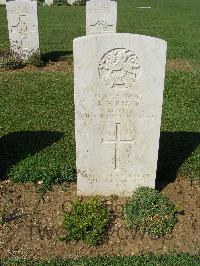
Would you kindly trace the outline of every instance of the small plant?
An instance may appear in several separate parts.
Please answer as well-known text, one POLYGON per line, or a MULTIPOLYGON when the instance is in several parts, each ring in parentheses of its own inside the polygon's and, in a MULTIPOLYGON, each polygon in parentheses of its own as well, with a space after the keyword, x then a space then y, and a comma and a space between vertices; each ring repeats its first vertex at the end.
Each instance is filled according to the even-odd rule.
POLYGON ((84 241, 87 245, 97 245, 101 243, 105 234, 106 228, 109 223, 110 219, 110 215, 109 211, 97 198, 93 198, 83 201, 79 198, 73 202, 71 208, 69 212, 63 214, 63 226, 67 234, 61 240, 80 240, 84 241))
POLYGON ((44 65, 44 61, 41 59, 41 55, 39 51, 35 51, 35 52, 31 54, 27 62, 29 64, 36 67, 42 67, 44 65))
POLYGON ((1 54, 0 59, 0 66, 1 68, 10 69, 16 69, 20 68, 24 66, 24 62, 20 55, 12 51, 8 51, 10 52, 5 52, 1 54))
POLYGON ((137 189, 130 200, 126 203, 124 209, 126 218, 129 228, 134 229, 143 233, 147 233, 150 237, 159 237, 168 233, 170 233, 177 220, 176 215, 177 211, 175 206, 169 201, 169 199, 163 196, 157 191, 153 189, 146 187, 142 187, 137 189))

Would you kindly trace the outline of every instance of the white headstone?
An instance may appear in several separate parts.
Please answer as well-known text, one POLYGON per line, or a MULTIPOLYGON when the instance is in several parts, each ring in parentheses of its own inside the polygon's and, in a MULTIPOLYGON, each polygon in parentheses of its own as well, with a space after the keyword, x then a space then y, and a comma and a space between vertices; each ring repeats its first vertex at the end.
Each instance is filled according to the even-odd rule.
POLYGON ((115 33, 116 31, 117 17, 117 0, 91 0, 86 2, 86 35, 90 35, 106 33, 115 33))
POLYGON ((37 6, 37 2, 33 0, 8 0, 6 3, 7 14, 9 34, 10 43, 12 51, 19 54, 22 58, 27 59, 33 53, 39 50, 39 40, 38 25, 37 6))
POLYGON ((0 5, 6 5, 6 0, 0 0, 0 5))
POLYGON ((48 6, 52 6, 54 4, 54 0, 45 0, 45 4, 48 6))
POLYGON ((78 189, 78 195, 90 195, 94 194, 107 195, 115 194, 123 196, 130 196, 135 189, 141 186, 148 186, 154 188, 156 175, 163 97, 167 43, 163 40, 151 37, 132 34, 123 34, 118 33, 83 37, 74 40, 75 110, 76 152, 76 158, 78 189))

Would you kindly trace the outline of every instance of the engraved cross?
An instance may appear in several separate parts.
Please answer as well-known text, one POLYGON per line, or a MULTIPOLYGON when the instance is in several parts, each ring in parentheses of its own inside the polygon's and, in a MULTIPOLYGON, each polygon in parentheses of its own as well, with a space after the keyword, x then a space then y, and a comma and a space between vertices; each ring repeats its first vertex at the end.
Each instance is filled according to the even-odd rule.
POLYGON ((23 39, 25 39, 27 35, 28 31, 27 26, 25 22, 25 17, 24 15, 20 15, 19 18, 17 25, 13 25, 11 29, 12 32, 18 32, 20 37, 20 40, 17 41, 19 45, 21 45, 22 47, 23 43, 23 39))
POLYGON ((19 18, 17 25, 13 26, 15 25, 13 25, 11 30, 14 31, 16 29, 18 29, 19 35, 20 33, 21 38, 25 38, 27 34, 27 26, 25 22, 25 15, 20 15, 19 18))
POLYGON ((115 170, 119 170, 120 168, 120 149, 122 144, 129 144, 133 142, 134 138, 130 139, 131 140, 121 139, 120 131, 121 127, 121 123, 116 123, 115 126, 115 138, 114 140, 104 141, 103 139, 103 144, 114 144, 115 146, 115 170))

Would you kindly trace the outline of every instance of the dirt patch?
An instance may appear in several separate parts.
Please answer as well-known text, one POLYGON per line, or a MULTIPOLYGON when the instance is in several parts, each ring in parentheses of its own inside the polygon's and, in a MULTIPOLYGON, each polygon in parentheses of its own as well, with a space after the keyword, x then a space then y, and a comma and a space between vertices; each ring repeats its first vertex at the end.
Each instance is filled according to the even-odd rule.
POLYGON ((191 64, 187 61, 182 59, 171 59, 173 60, 168 60, 167 62, 166 69, 169 70, 176 70, 184 72, 189 72, 193 70, 193 68, 191 64))
MULTIPOLYGON (((0 68, 0 73, 10 73, 15 72, 13 73, 22 72, 31 72, 35 73, 42 72, 73 72, 73 59, 71 58, 67 60, 62 60, 54 62, 53 61, 49 61, 49 62, 45 64, 45 66, 39 68, 29 65, 26 66, 22 68, 14 70, 9 70, 2 68, 0 68)), ((167 62, 166 69, 169 70, 176 70, 184 72, 189 72, 193 70, 193 68, 191 64, 187 61, 182 59, 174 59, 172 60, 168 60, 167 62)))
POLYGON ((0 68, 0 73, 12 73, 31 72, 35 73, 46 72, 72 72, 73 70, 73 62, 70 60, 62 60, 64 61, 52 62, 51 61, 45 64, 45 66, 41 67, 40 68, 29 65, 27 65, 22 68, 14 70, 9 70, 2 68, 0 68))
POLYGON ((165 187, 162 193, 171 199, 182 210, 182 214, 178 215, 178 221, 170 235, 157 239, 153 239, 130 230, 126 226, 123 217, 123 205, 127 199, 121 198, 104 198, 106 204, 114 212, 114 218, 106 239, 102 245, 95 247, 88 247, 82 242, 77 242, 73 241, 68 243, 59 241, 59 237, 64 234, 61 224, 62 211, 70 207, 70 201, 76 197, 76 183, 64 184, 61 186, 55 186, 52 191, 47 192, 43 197, 36 193, 36 186, 29 184, 20 185, 14 184, 8 181, 0 183, 0 203, 1 217, 4 212, 4 224, 0 224, 0 258, 30 258, 34 259, 38 258, 49 259, 57 257, 66 258, 76 258, 84 256, 115 255, 135 255, 151 253, 156 254, 165 254, 173 251, 180 252, 187 252, 195 255, 200 254, 200 199, 199 186, 196 184, 191 184, 186 178, 179 178, 165 187))

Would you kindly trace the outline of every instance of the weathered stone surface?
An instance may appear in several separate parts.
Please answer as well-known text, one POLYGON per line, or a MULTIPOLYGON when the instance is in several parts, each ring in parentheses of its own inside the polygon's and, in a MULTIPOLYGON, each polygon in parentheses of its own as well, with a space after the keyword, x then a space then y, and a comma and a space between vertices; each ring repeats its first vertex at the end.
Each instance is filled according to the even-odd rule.
POLYGON ((27 59, 33 53, 39 50, 39 38, 38 27, 37 6, 37 2, 30 0, 10 0, 6 2, 7 16, 8 22, 9 36, 11 48, 14 52, 19 54, 22 58, 27 59))
POLYGON ((86 35, 90 35, 106 33, 112 33, 116 32, 117 16, 117 0, 91 0, 86 2, 86 35))
POLYGON ((141 186, 155 187, 155 183, 158 153, 164 84, 167 42, 159 39, 145 36, 129 34, 106 34, 78 38, 74 40, 75 110, 76 148, 77 155, 76 160, 77 168, 78 194, 85 195, 97 194, 104 195, 117 194, 123 196, 131 195, 134 190, 141 186))

